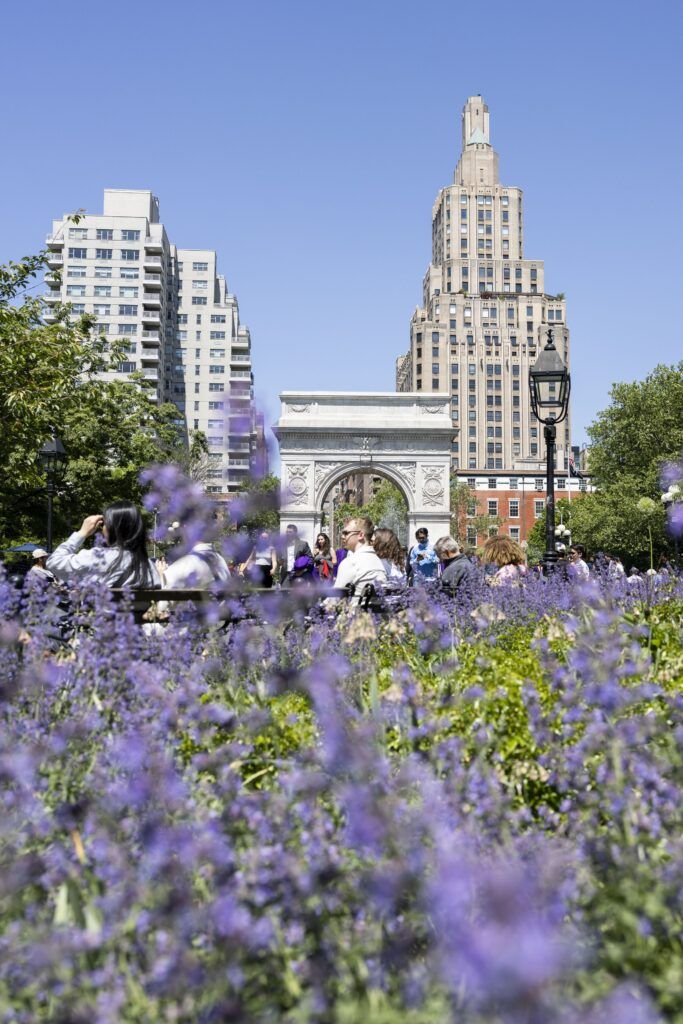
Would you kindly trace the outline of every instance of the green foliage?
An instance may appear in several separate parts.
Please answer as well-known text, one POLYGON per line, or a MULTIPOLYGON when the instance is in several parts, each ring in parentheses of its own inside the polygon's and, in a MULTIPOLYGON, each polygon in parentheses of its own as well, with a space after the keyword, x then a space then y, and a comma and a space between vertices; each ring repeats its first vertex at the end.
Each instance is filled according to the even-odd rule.
POLYGON ((262 530, 277 532, 279 528, 280 484, 279 478, 271 473, 261 478, 248 480, 237 492, 240 510, 239 515, 240 526, 250 532, 262 530))
POLYGON ((128 381, 105 381, 97 378, 102 371, 114 368, 123 357, 120 348, 95 335, 91 316, 72 321, 68 305, 55 307, 56 324, 44 324, 42 299, 25 293, 29 282, 46 266, 45 253, 0 268, 0 430, 3 440, 0 456, 0 539, 4 545, 45 536, 45 480, 37 454, 54 427, 64 444, 68 458, 65 478, 55 504, 55 536, 66 534, 84 515, 99 511, 114 499, 140 500, 139 473, 150 462, 197 458, 198 441, 187 457, 182 420, 175 405, 150 403, 136 374, 128 381))
MULTIPOLYGON (((556 505, 556 523, 560 521, 561 511, 564 524, 570 528, 572 541, 584 544, 590 554, 602 551, 617 555, 628 569, 632 564, 644 569, 650 567, 650 550, 649 529, 652 529, 655 564, 660 551, 668 550, 670 543, 665 527, 665 515, 660 502, 650 514, 637 507, 643 495, 638 481, 629 477, 622 477, 619 486, 584 494, 573 500, 559 499, 556 505)), ((535 523, 528 537, 529 547, 543 551, 545 547, 545 511, 535 523)))
MULTIPOLYGON (((672 366, 659 365, 643 381, 615 384, 610 391, 611 404, 598 415, 588 432, 591 439, 590 460, 591 481, 597 489, 569 503, 564 498, 557 502, 557 510, 564 510, 564 523, 570 527, 573 541, 583 543, 591 552, 606 551, 619 556, 627 568, 634 564, 641 568, 649 567, 652 559, 656 565, 660 552, 672 553, 672 542, 667 532, 665 513, 661 505, 660 472, 664 462, 678 460, 683 452, 683 362, 672 366), (653 500, 654 508, 642 502, 643 498, 653 500)), ((544 550, 545 513, 534 525, 528 539, 530 547, 544 550)))
POLYGON ((454 474, 451 478, 450 492, 451 535, 462 544, 466 544, 468 527, 474 527, 478 536, 487 536, 493 528, 501 525, 503 519, 499 516, 492 516, 481 512, 476 492, 463 481, 459 480, 454 474))
POLYGON ((401 526, 407 522, 408 508, 406 500, 402 492, 391 481, 382 480, 369 502, 360 506, 350 502, 341 503, 335 507, 335 528, 340 528, 343 523, 349 519, 359 515, 369 518, 376 527, 387 525, 398 534, 401 526))
POLYGON ((590 462, 591 475, 596 486, 605 490, 620 486, 622 479, 637 481, 641 494, 659 499, 659 474, 663 460, 677 460, 683 451, 683 362, 672 366, 659 365, 643 381, 615 384, 610 391, 611 405, 600 413, 588 432, 591 439, 590 462))

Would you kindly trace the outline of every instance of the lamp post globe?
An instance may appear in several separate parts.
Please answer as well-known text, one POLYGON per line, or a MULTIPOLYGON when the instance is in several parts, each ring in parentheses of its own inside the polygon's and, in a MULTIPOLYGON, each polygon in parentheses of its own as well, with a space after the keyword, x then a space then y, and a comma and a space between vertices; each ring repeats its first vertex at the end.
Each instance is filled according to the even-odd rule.
POLYGON ((53 505, 56 486, 62 478, 67 459, 66 452, 53 427, 51 436, 43 445, 38 454, 46 479, 47 505, 47 525, 46 548, 48 553, 52 553, 53 527, 53 505))
MULTIPOLYGON (((544 425, 544 438, 546 445, 546 546, 544 561, 546 573, 553 568, 557 560, 557 552, 555 548, 555 508, 554 487, 556 427, 568 414, 571 379, 567 366, 555 346, 554 329, 549 327, 546 331, 546 342, 536 361, 529 369, 529 389, 532 412, 538 421, 544 425)), ((566 352, 566 332, 563 332, 564 347, 566 352)))

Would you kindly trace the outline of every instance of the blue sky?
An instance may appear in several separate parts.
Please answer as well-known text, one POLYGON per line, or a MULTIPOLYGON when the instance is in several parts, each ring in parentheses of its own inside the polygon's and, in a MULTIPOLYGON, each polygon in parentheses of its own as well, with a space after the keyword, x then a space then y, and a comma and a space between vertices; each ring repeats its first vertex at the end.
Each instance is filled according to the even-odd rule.
POLYGON ((40 249, 54 217, 81 207, 98 212, 104 187, 152 188, 170 237, 180 246, 213 248, 252 334, 256 387, 271 423, 277 416, 280 389, 394 390, 394 358, 407 349, 409 317, 421 298, 421 281, 429 260, 432 204, 439 188, 451 181, 460 148, 460 110, 467 96, 480 92, 490 107, 492 141, 500 156, 502 182, 525 189, 525 257, 545 260, 547 290, 566 292, 572 348, 574 442, 580 442, 614 381, 642 378, 655 364, 683 359, 680 312, 681 166, 681 7, 673 2, 488 3, 479 7, 442 0, 325 3, 121 1, 115 5, 62 2, 4 6, 0 94, 4 142, 0 170, 0 262, 40 249))

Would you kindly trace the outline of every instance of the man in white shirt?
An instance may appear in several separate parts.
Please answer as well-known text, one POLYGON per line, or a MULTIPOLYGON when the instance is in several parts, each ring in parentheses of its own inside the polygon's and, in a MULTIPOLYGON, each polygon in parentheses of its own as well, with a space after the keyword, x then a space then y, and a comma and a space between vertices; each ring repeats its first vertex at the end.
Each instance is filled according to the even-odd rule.
POLYGON ((351 585, 353 589, 351 603, 357 606, 366 583, 378 583, 382 586, 386 586, 387 576, 384 566, 372 547, 371 540, 374 527, 371 521, 364 517, 357 517, 346 522, 341 534, 342 542, 349 552, 347 556, 341 563, 338 570, 335 585, 337 591, 351 585))
POLYGON ((584 559, 585 549, 583 545, 579 544, 570 546, 569 557, 568 575, 572 578, 579 581, 589 580, 590 574, 588 566, 584 559))

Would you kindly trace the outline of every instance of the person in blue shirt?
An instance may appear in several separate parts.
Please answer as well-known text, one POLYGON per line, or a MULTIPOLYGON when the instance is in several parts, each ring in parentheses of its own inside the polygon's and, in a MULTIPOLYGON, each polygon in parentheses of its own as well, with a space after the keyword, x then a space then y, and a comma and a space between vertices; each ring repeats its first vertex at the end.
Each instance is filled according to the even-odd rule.
POLYGON ((436 579, 439 572, 439 559, 433 547, 429 542, 427 528, 418 528, 415 535, 416 543, 410 550, 408 560, 408 572, 411 585, 424 582, 425 580, 436 579))

